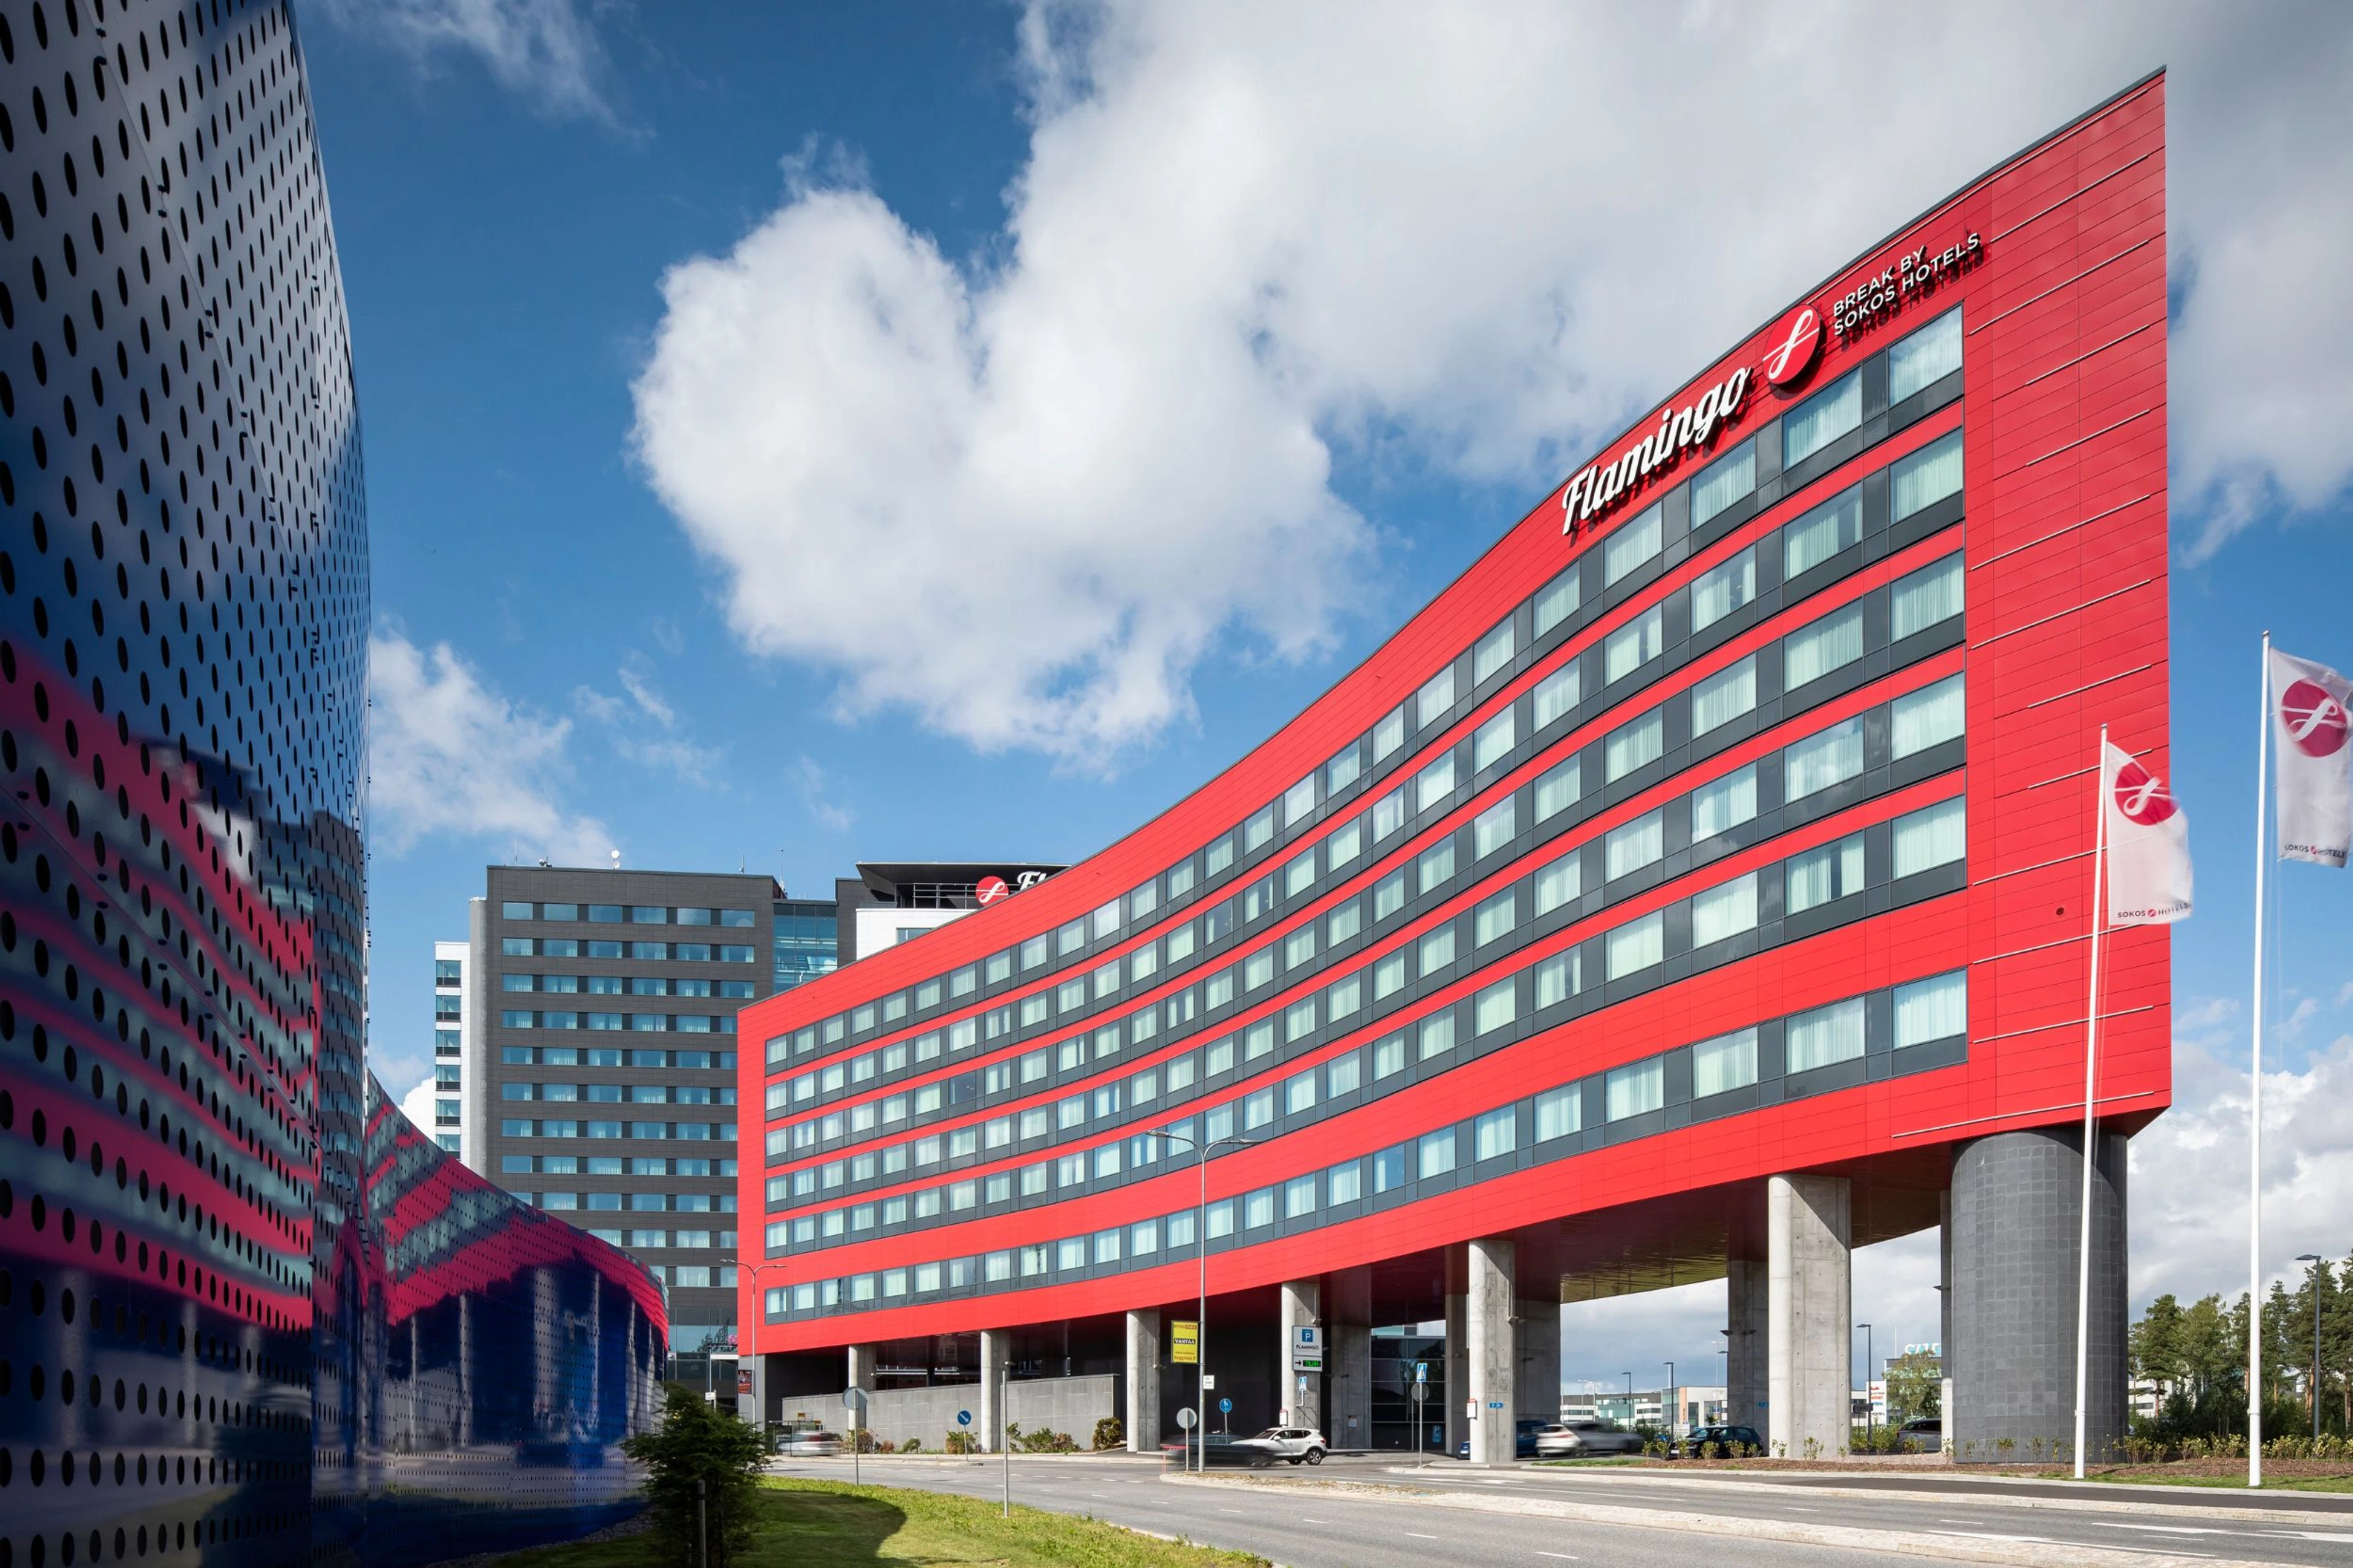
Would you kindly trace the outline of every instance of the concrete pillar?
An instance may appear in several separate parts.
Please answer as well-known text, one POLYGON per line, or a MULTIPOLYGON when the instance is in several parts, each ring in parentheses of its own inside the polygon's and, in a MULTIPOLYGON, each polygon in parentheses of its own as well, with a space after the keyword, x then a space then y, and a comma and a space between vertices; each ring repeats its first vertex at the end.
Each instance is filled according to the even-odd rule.
POLYGON ((1130 1310, 1126 1314, 1125 1421, 1126 1450, 1134 1453, 1157 1453, 1162 1436, 1160 1371, 1162 1328, 1162 1313, 1155 1310, 1130 1310))
POLYGON ((982 1330, 979 1336, 980 1384, 977 1439, 983 1452, 1000 1452, 1003 1441, 1005 1379, 1011 1351, 1011 1336, 1008 1331, 982 1330))
POLYGON ((1560 1417, 1560 1306, 1556 1281, 1549 1277, 1539 1283, 1552 1286, 1548 1298, 1523 1297, 1515 1303, 1517 1357, 1515 1382, 1518 1418, 1556 1422, 1560 1417))
MULTIPOLYGON (((1464 1406, 1469 1388, 1466 1297, 1451 1292, 1445 1297, 1444 1342, 1444 1383, 1441 1400, 1444 1409, 1444 1456, 1453 1458, 1469 1434, 1464 1406)), ((1427 1430, 1417 1434, 1417 1447, 1426 1447, 1427 1430)), ((1425 1418, 1424 1428, 1437 1424, 1425 1418)))
MULTIPOLYGON (((1954 1366, 1956 1411, 1946 1433, 1960 1461, 2068 1458, 2073 1441, 2078 1254, 2083 1162, 2079 1126, 2002 1133, 1976 1141, 1960 1150, 1952 1176, 1952 1333, 1960 1352, 1954 1366)), ((2127 1296, 2126 1138, 2105 1130, 2098 1135, 2093 1186, 2085 1458, 2095 1464, 2111 1457, 2126 1426, 2127 1296)))
POLYGON ((1489 1238, 1468 1242, 1466 1305, 1469 1388, 1471 1463, 1482 1466, 1512 1464, 1515 1457, 1517 1352, 1513 1320, 1515 1299, 1515 1245, 1507 1239, 1489 1238))
POLYGON ((1286 1413, 1280 1418, 1292 1425, 1321 1428, 1323 1409, 1321 1373, 1296 1372, 1293 1366, 1292 1348, 1297 1342, 1296 1329, 1321 1325, 1321 1293, 1318 1280, 1284 1281, 1280 1288, 1281 1345, 1278 1351, 1276 1368, 1278 1407, 1286 1413))
POLYGON ((1831 1458, 1851 1442, 1851 1184, 1846 1178, 1811 1175, 1775 1175, 1767 1180, 1768 1315, 1768 1443, 1776 1453, 1792 1458, 1831 1458))
POLYGON ((1325 1288, 1326 1344, 1326 1438, 1337 1449, 1366 1449, 1371 1447, 1371 1279, 1369 1268, 1341 1270, 1328 1278, 1325 1288))
POLYGON ((1957 1347, 1954 1336, 1953 1194, 1949 1187, 1940 1196, 1940 1322, 1939 1352, 1941 1370, 1940 1412, 1947 1450, 1954 1451, 1951 1439, 1956 1427, 1955 1413, 1957 1347))
POLYGON ((1768 1430, 1770 1315, 1767 1264, 1761 1260, 1736 1258, 1728 1259, 1726 1323, 1727 1424, 1747 1426, 1763 1436, 1768 1430))

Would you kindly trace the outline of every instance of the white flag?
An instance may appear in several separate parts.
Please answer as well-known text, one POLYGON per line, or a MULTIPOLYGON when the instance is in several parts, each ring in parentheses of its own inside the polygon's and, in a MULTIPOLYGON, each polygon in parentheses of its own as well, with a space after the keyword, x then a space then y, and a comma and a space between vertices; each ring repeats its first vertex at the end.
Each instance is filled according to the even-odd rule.
POLYGON ((2187 838, 2187 819, 2163 781, 2111 742, 2105 748, 2101 784, 2107 842, 2107 916, 2110 926, 2170 923, 2188 918, 2192 909, 2192 870, 2187 838))
POLYGON ((2353 683, 2328 667, 2295 658, 2273 648, 2270 676, 2277 769, 2277 851, 2280 858, 2344 868, 2353 832, 2353 746, 2348 746, 2348 700, 2353 700, 2353 683))

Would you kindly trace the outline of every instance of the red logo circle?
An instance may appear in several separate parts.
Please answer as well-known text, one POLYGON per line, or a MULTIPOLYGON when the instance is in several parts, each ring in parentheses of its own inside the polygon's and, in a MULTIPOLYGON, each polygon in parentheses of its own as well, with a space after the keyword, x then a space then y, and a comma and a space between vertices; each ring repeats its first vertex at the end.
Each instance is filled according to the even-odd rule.
POLYGON ((2143 826, 2155 826, 2171 818, 2179 808, 2166 785, 2136 760, 2127 760, 2117 768, 2113 789, 2116 807, 2127 819, 2143 826))
POLYGON ((1761 367, 1770 385, 1783 389, 1800 381, 1812 366, 1820 352, 1823 337, 1822 318, 1811 305, 1800 308, 1786 323, 1779 343, 1766 353, 1761 367))
POLYGON ((2281 697, 2281 715, 2289 738, 2305 754, 2318 757, 2333 754, 2346 745, 2350 729, 2347 709, 2316 682, 2299 679, 2289 685, 2281 697))
POLYGON ((992 904, 1008 896, 1010 889, 1004 879, 994 874, 981 879, 976 885, 976 891, 978 902, 985 907, 992 904))

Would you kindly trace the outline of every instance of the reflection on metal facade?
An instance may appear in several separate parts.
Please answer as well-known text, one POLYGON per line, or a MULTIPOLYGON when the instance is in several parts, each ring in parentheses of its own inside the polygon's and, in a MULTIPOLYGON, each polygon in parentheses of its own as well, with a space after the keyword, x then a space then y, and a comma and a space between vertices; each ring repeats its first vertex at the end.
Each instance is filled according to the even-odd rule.
MULTIPOLYGON (((2080 1121, 2093 739, 2098 724, 2167 772, 2164 81, 2154 78, 1989 173, 1827 278, 1594 456, 1358 668, 1278 733, 1152 823, 1041 885, 745 1012, 743 1100, 764 1105, 762 1163, 745 1160, 741 1207, 764 1226, 760 1268, 741 1273, 756 1352, 789 1353, 1186 1303, 1206 1246, 1213 1293, 1257 1290, 1502 1236, 1516 1242, 1520 1281, 1556 1276, 1567 1299, 1712 1278, 1763 1253, 1766 1179, 1803 1171, 1852 1180, 1855 1246, 1937 1225, 1956 1148, 1985 1135, 2080 1121), (1207 1221, 1196 1235, 1194 1147, 1233 1138, 1209 1164, 1207 1221)), ((2100 1113, 2130 1132, 2168 1103, 2169 935, 2153 926, 2115 935, 2105 983, 2100 1113)), ((1393 1296, 1371 1323, 1430 1317, 1444 1284, 1393 1296)))
POLYGON ((627 1258, 496 1194, 403 1123, 365 1072, 363 848, 368 567, 358 431, 345 315, 299 47, 285 6, 8 0, 0 17, 0 765, 10 795, 0 816, 0 1563, 422 1562, 506 1540, 559 1535, 610 1516, 621 1482, 608 1447, 646 1410, 666 1344, 659 1290, 627 1258))

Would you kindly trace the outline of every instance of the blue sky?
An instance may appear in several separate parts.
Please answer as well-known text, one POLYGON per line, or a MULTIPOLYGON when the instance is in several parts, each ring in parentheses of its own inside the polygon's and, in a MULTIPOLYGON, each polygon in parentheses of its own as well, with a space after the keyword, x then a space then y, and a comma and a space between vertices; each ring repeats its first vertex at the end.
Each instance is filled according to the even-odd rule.
MULTIPOLYGON (((2316 193, 2353 188, 2353 31, 2342 12, 2090 8, 2055 23, 2030 6, 1858 27, 1842 9, 1228 12, 1215 6, 717 7, 499 0, 333 0, 305 12, 305 36, 356 348, 375 566, 373 1051, 396 1093, 427 1068, 431 941, 459 934, 487 860, 530 858, 766 871, 814 892, 858 859, 937 855, 1076 859, 1176 798, 1304 704, 1510 524, 1577 458, 1745 328, 1947 189, 2157 65, 2172 60, 2175 760, 2199 863, 2199 914, 2177 934, 2179 1108, 2141 1144, 2134 1238, 2137 1291, 2221 1289, 2240 1279, 2255 636, 2353 668, 2346 616, 2353 318, 2340 282, 2353 217, 2316 193), (1767 135, 1790 79, 1810 83, 1813 130, 1767 135)), ((2274 1250, 2353 1251, 2351 878, 2290 867, 2282 884, 2274 1250)), ((1717 1303, 1706 1289, 1571 1315, 1571 1380, 1706 1345, 1717 1303)), ((1907 1242, 1859 1259, 1856 1310, 1889 1341, 1933 1337, 1933 1251, 1907 1242)))

